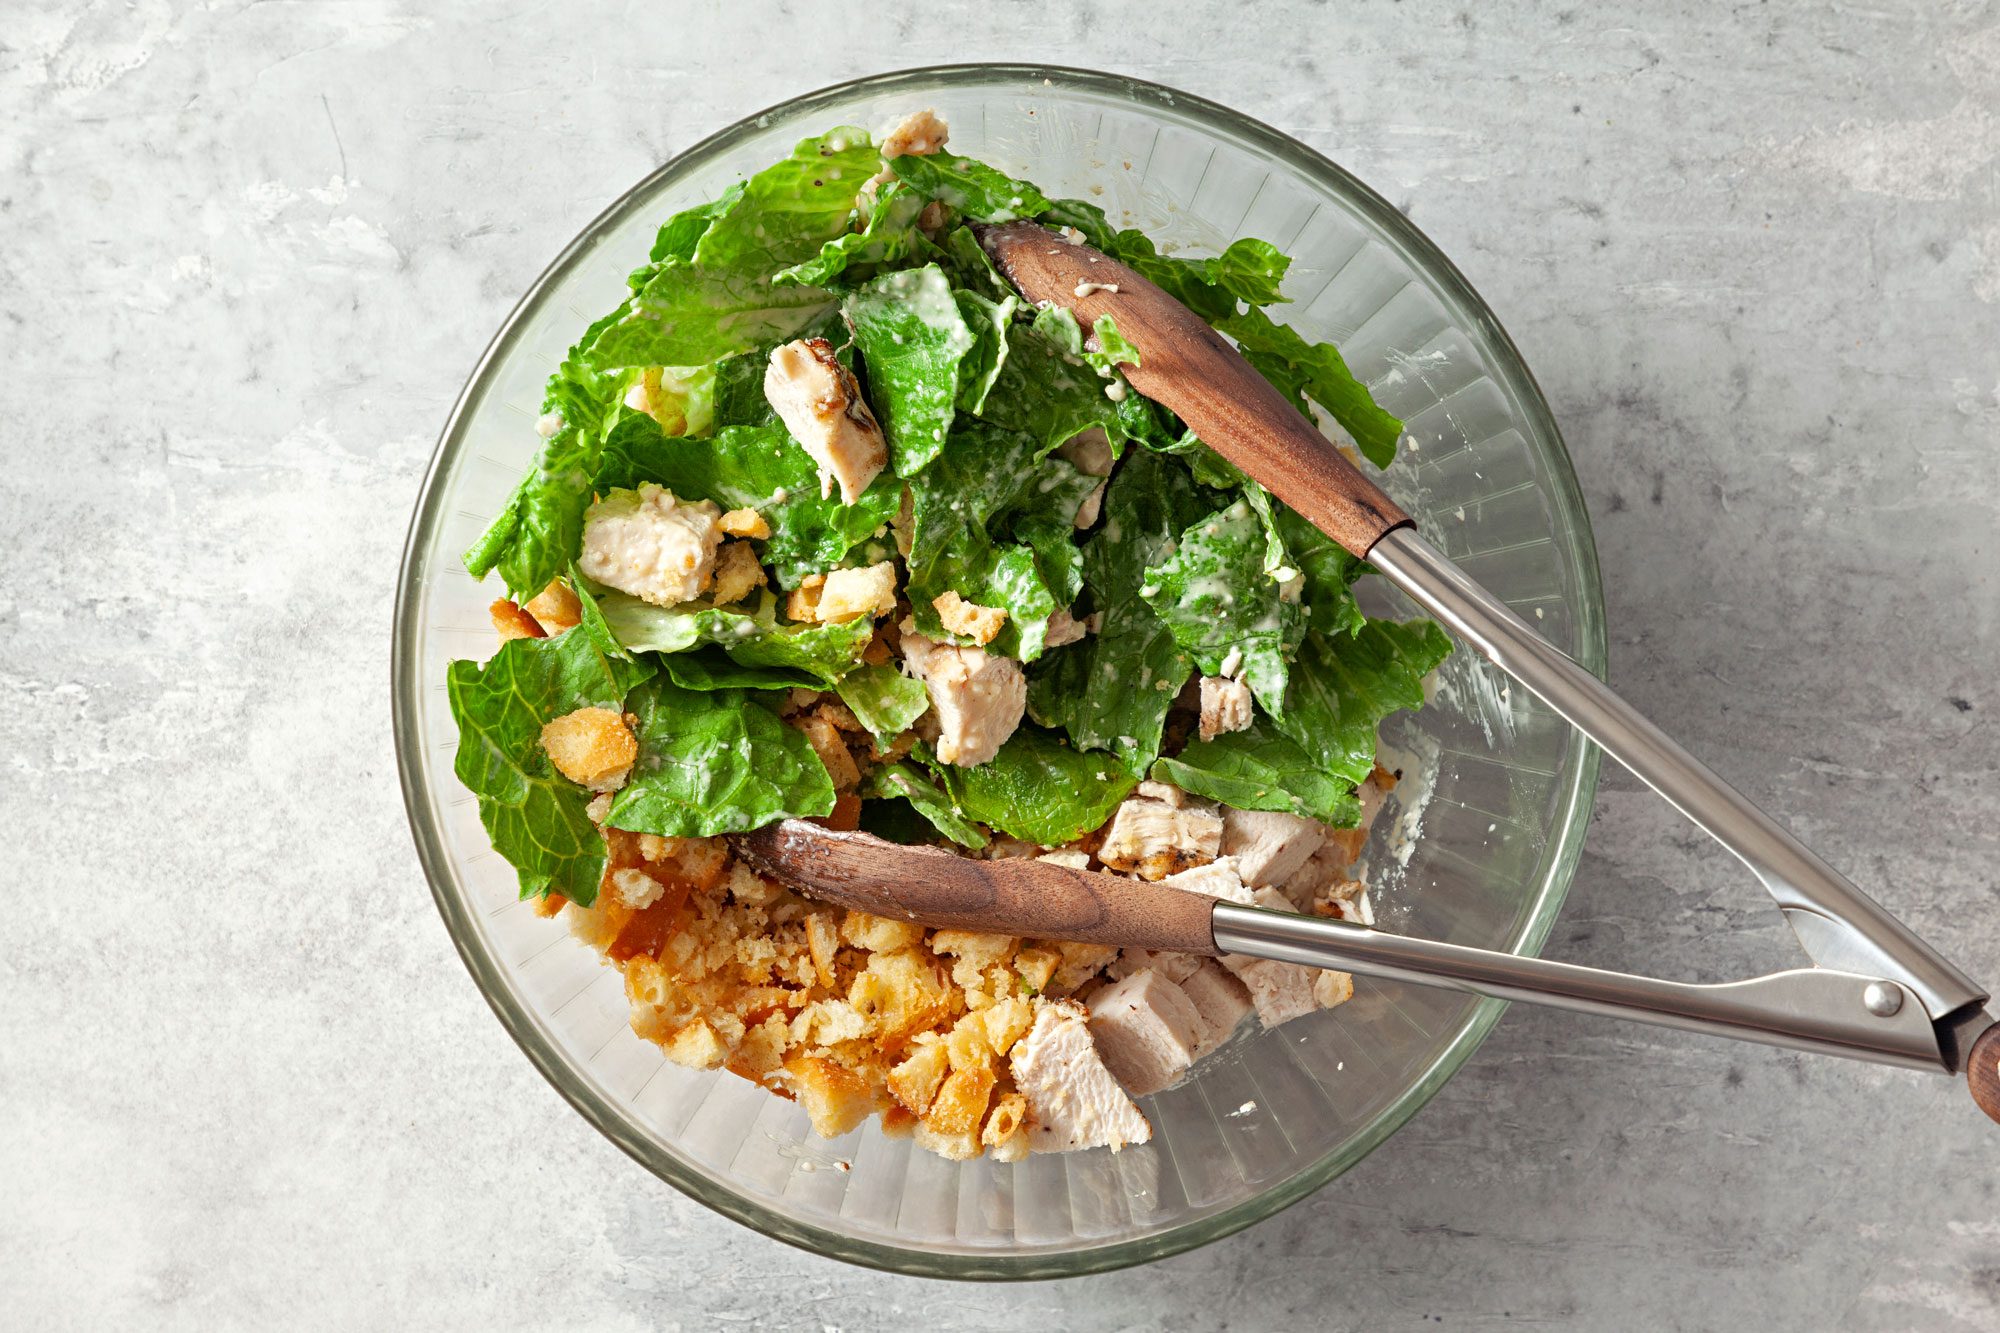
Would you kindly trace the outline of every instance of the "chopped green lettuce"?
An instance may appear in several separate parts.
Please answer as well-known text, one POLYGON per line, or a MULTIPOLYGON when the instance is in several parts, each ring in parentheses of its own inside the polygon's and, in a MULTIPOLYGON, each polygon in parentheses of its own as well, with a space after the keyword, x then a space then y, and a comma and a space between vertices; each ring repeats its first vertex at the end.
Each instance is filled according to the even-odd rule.
POLYGON ((1452 642, 1436 623, 1369 620, 1351 636, 1308 635, 1291 667, 1286 713, 1274 725, 1303 748, 1319 771, 1354 785, 1365 779, 1375 763, 1377 728, 1382 719, 1399 710, 1420 708, 1424 701, 1423 678, 1449 655, 1452 642))
POLYGON ((887 163, 896 176, 926 198, 936 198, 959 212, 983 223, 999 223, 1036 215, 1048 207, 1048 200, 1032 184, 1012 178, 984 163, 943 151, 930 154, 898 156, 887 163))
POLYGON ((505 642, 484 667, 472 661, 454 661, 446 673, 449 704, 461 736, 453 771, 477 798, 481 819, 497 851, 516 868, 523 897, 556 892, 581 905, 593 903, 605 865, 604 843, 585 811, 593 793, 557 773, 539 742, 544 725, 584 706, 621 710, 636 675, 630 664, 610 659, 587 633, 570 632, 550 638, 505 642))
POLYGON ((749 610, 711 607, 696 603, 664 608, 620 592, 605 592, 596 601, 615 639, 628 651, 674 654, 713 644, 739 666, 806 673, 828 687, 859 665, 861 656, 873 634, 873 623, 864 617, 838 624, 803 626, 777 622, 774 598, 766 592, 749 610))
POLYGON ((1082 752, 1051 732, 1024 723, 990 761, 975 767, 934 764, 957 814, 1038 846, 1060 846, 1102 825, 1139 780, 1106 755, 1082 752))
POLYGON ((1248 502, 1241 498, 1218 513, 1201 518, 1181 532, 1172 555, 1148 570, 1140 593, 1205 675, 1229 675, 1245 683, 1268 713, 1283 713, 1289 660, 1297 650, 1307 624, 1302 606, 1281 596, 1281 586, 1266 568, 1265 530, 1248 502))
POLYGON ((1166 712, 1192 671, 1192 658, 1140 593, 1147 569, 1167 559, 1180 532, 1216 507, 1177 461, 1142 449, 1127 458, 1112 479, 1105 498, 1102 522, 1083 550, 1083 574, 1101 615, 1098 631, 1078 643, 1056 650, 1030 681, 1029 711, 1044 726, 1061 727, 1079 749, 1116 751, 1120 764, 1136 774, 1145 772, 1159 752, 1166 712))
POLYGON ((1115 403, 1104 393, 1105 383, 1083 359, 1025 325, 1016 322, 1008 327, 1006 353, 979 415, 985 421, 1035 437, 1043 454, 1092 426, 1102 427, 1115 442, 1128 434, 1115 403))
POLYGON ((973 341, 960 364, 956 406, 975 415, 983 411, 988 397, 1001 372, 1009 348, 1008 331, 1020 302, 1012 294, 996 303, 974 290, 954 289, 953 295, 973 341))
POLYGON ((669 837, 701 837, 753 829, 781 818, 823 816, 831 812, 835 797, 831 779, 805 736, 749 692, 735 690, 693 691, 658 678, 633 691, 625 707, 637 716, 639 753, 630 779, 614 798, 607 821, 612 827, 669 837))
POLYGON ((960 365, 976 343, 943 272, 935 265, 886 273, 848 296, 843 309, 868 372, 868 397, 886 437, 895 473, 912 478, 943 449, 958 398, 960 365))
POLYGON ((1210 741, 1192 740, 1177 755, 1156 760, 1150 777, 1238 809, 1288 812, 1342 827, 1352 827, 1359 822, 1359 805, 1353 783, 1321 771, 1302 746, 1276 730, 1267 719, 1257 718, 1247 730, 1221 734, 1210 741))
POLYGON ((955 809, 951 798, 908 763, 900 762, 876 768, 866 779, 866 794, 879 800, 905 802, 935 830, 960 845, 976 850, 985 848, 989 841, 978 824, 955 809))
POLYGON ((1361 629, 1365 619, 1351 589, 1353 581, 1364 569, 1363 563, 1292 510, 1281 506, 1275 512, 1275 528, 1284 545, 1288 564, 1303 577, 1301 604, 1306 608, 1311 632, 1324 635, 1351 634, 1361 629))
POLYGON ((1322 406, 1354 440, 1362 455, 1379 468, 1392 462, 1402 431, 1402 422, 1376 404, 1368 389, 1354 377, 1338 350, 1331 343, 1310 344, 1290 327, 1273 322, 1264 312, 1255 308, 1218 320, 1215 327, 1235 340, 1247 361, 1304 413, 1308 398, 1322 406))
POLYGON ((846 126, 801 142, 789 157, 749 178, 739 196, 709 222, 688 257, 670 253, 655 262, 623 315, 596 335, 587 352, 594 366, 699 365, 792 335, 834 304, 834 294, 814 285, 774 284, 775 273, 818 256, 822 246, 846 233, 859 189, 876 168, 880 158, 865 131, 846 126))
POLYGON ((773 285, 835 286, 858 266, 869 269, 906 258, 915 251, 921 234, 916 227, 917 219, 927 202, 920 194, 900 184, 892 182, 880 194, 863 231, 846 233, 824 243, 814 258, 778 271, 773 277, 773 285))
POLYGON ((873 735, 886 742, 908 729, 930 705, 923 682, 905 675, 890 665, 865 665, 842 677, 836 686, 839 697, 873 735))

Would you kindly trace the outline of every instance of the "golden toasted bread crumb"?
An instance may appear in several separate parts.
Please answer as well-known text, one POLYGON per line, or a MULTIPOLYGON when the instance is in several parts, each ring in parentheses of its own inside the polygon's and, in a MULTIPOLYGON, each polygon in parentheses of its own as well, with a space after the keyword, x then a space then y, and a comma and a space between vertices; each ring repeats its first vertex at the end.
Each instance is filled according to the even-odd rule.
POLYGON ((536 620, 518 605, 507 599, 499 599, 489 605, 489 616, 502 643, 522 638, 546 638, 547 634, 536 620))
POLYGON ((761 540, 768 539, 772 534, 772 529, 760 513, 750 508, 739 508, 723 513, 718 521, 718 525, 724 534, 734 537, 761 540))
POLYGON ((956 592, 948 590, 932 600, 944 628, 953 634, 968 637, 981 646, 991 642, 1003 626, 1007 618, 1006 610, 982 606, 965 600, 956 592))
POLYGON ((600 791, 621 787, 638 755, 637 741, 620 714, 610 709, 587 707, 551 720, 542 728, 540 744, 559 773, 573 781, 600 791))
POLYGON ((559 579, 551 581, 537 596, 526 603, 524 609, 535 618, 549 634, 560 634, 580 623, 581 609, 579 597, 559 579))

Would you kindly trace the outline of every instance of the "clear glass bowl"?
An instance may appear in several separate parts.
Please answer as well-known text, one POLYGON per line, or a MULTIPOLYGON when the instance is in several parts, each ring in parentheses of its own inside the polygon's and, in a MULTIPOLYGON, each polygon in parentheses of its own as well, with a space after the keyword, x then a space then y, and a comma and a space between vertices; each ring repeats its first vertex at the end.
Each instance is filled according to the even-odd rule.
MULTIPOLYGON (((523 902, 451 769, 456 742, 443 682, 448 661, 494 650, 484 607, 497 591, 467 579, 460 558, 532 459, 542 382, 586 322, 619 300, 659 221, 787 152, 796 140, 842 122, 875 128, 929 105, 950 123, 951 145, 1062 195, 1089 198, 1169 245, 1207 252, 1243 235, 1269 239, 1294 256, 1284 317, 1312 339, 1332 339, 1413 436, 1385 483, 1434 541, 1591 670, 1602 671, 1604 636, 1597 567, 1582 499, 1544 399, 1491 312, 1438 250, 1383 199, 1310 148, 1225 108, 1154 84, 1079 70, 991 65, 922 69, 863 79, 801 97, 721 131, 648 176, 582 232, 533 285, 482 356, 445 427, 410 528, 396 606, 393 695, 401 780, 419 853, 456 946, 502 1022, 560 1093, 627 1153, 694 1198, 775 1238, 858 1263, 955 1279, 1045 1277, 1116 1268, 1199 1246, 1274 1213, 1345 1171, 1405 1122, 1473 1052, 1502 1007, 1448 992, 1362 980, 1352 1002, 1272 1032, 1245 1032, 1180 1086, 1144 1103, 1157 1135, 1143 1148, 1034 1158, 1018 1164, 948 1163, 868 1126, 832 1143, 814 1139, 799 1108, 731 1075, 682 1070, 630 1032, 619 976, 523 902)), ((1522 953, 1539 949, 1568 887, 1584 838, 1596 776, 1596 752, 1546 710, 1463 650, 1445 666, 1433 704, 1389 724, 1429 801, 1382 821, 1370 851, 1380 913, 1392 929, 1522 953)))

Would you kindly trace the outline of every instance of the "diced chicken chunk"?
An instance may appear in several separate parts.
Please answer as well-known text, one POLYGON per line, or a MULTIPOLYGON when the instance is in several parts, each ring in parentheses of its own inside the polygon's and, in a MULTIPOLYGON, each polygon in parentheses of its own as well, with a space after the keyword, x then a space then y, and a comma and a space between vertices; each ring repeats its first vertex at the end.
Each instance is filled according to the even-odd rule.
POLYGON ((1101 477, 1109 477, 1114 463, 1114 456, 1108 437, 1101 427, 1092 427, 1071 437, 1058 446, 1056 453, 1086 475, 1101 477))
POLYGON ((1053 648, 1080 641, 1086 636, 1085 626, 1073 617, 1067 608, 1054 611, 1048 619, 1044 642, 1046 647, 1053 648))
POLYGON ((1026 682, 1018 662, 977 648, 939 644, 915 632, 911 622, 903 623, 900 647, 911 672, 924 683, 940 732, 934 748, 940 761, 970 768, 989 761, 1020 724, 1026 705, 1026 682))
POLYGON ((1250 906, 1253 901, 1252 890, 1244 884, 1234 859, 1225 856, 1207 865, 1190 869, 1167 877, 1161 881, 1165 886, 1250 906))
POLYGON ((944 629, 953 634, 969 638, 979 645, 990 643, 1004 625, 1008 613, 1003 609, 983 606, 965 600, 956 591, 948 590, 933 599, 933 606, 944 629))
POLYGON ((1252 1007, 1249 995, 1242 983, 1215 961, 1202 960, 1197 968, 1178 983, 1194 1007, 1201 1021, 1201 1030, 1194 1049, 1195 1058, 1200 1058, 1226 1041, 1252 1007))
POLYGON ((891 561, 882 561, 870 566, 832 570, 825 575, 812 610, 814 619, 822 623, 842 623, 863 616, 876 617, 895 610, 895 564, 891 561))
POLYGON ((1095 525, 1101 515, 1102 505, 1108 487, 1108 482, 1100 482, 1085 498, 1079 506, 1074 519, 1074 527, 1078 529, 1087 529, 1095 525))
POLYGON ((710 600, 717 606, 728 606, 740 600, 754 589, 767 581, 765 572, 753 548, 741 541, 723 543, 715 566, 710 600))
POLYGON ((589 507, 585 519, 579 569, 597 582, 660 606, 676 606, 699 596, 710 580, 722 535, 717 523, 720 511, 712 501, 680 502, 666 488, 643 482, 636 491, 615 490, 589 507))
POLYGON ((1109 825, 1098 858, 1103 865, 1116 870, 1132 872, 1154 881, 1213 860, 1219 854, 1223 820, 1214 809, 1195 805, 1176 806, 1159 799, 1135 794, 1120 805, 1109 825))
POLYGON ((1325 842, 1327 829, 1319 822, 1286 812, 1224 810, 1221 852, 1236 858, 1242 880, 1255 888, 1282 884, 1296 874, 1325 842))
POLYGON ((788 430, 819 466, 823 496, 829 495, 837 481, 845 504, 853 504, 888 462, 884 435, 852 375, 836 358, 832 344, 823 338, 799 339, 773 349, 764 380, 765 396, 788 430))
MULTIPOLYGON (((1301 965, 1240 955, 1226 955, 1220 961, 1247 989, 1260 1021, 1267 1028, 1272 1028, 1316 1010, 1319 1006, 1314 994, 1314 985, 1318 970, 1301 965)), ((1290 912, 1295 910, 1285 896, 1274 889, 1260 888, 1253 892, 1252 905, 1272 910, 1290 912)))
POLYGON ((1249 687, 1243 681, 1216 676, 1203 676, 1199 688, 1199 734, 1202 741, 1212 740, 1218 735, 1247 729, 1252 723, 1252 697, 1249 687))
POLYGON ((1189 997, 1164 975, 1145 968, 1102 989, 1091 999, 1089 1026, 1101 1060, 1131 1096, 1138 1097, 1161 1091, 1179 1080, 1193 1062, 1195 1046, 1203 1030, 1200 1017, 1189 997))
POLYGON ((623 785, 638 754, 637 741, 617 711, 587 706, 551 720, 541 729, 540 744, 559 773, 573 781, 597 791, 612 791, 623 785))
POLYGON ((1151 1126, 1103 1063, 1092 1040, 1085 1010, 1073 1003, 1051 1003, 1040 1009, 1030 1030, 1013 1046, 1009 1059, 1017 1088, 1030 1110, 1029 1142, 1034 1151, 1059 1152, 1106 1146, 1116 1151, 1129 1144, 1146 1143, 1152 1136, 1151 1126))
POLYGON ((937 152, 947 143, 948 127, 930 108, 905 117, 884 135, 881 142, 881 154, 885 159, 907 155, 927 155, 937 152))
POLYGON ((1170 783, 1151 780, 1139 782, 1135 790, 1138 796, 1148 799, 1160 801, 1178 808, 1186 804, 1188 796, 1184 790, 1170 783))
POLYGON ((1198 955, 1126 947, 1106 970, 1115 979, 1122 979, 1143 970, 1150 969, 1177 983, 1194 972, 1203 960, 1198 955))

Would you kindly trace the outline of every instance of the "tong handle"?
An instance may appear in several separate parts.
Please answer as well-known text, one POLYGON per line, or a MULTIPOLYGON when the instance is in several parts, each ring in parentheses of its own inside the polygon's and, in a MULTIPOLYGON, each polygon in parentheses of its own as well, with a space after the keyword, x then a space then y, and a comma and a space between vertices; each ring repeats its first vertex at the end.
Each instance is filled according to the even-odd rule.
POLYGON ((1966 1058, 1966 1073, 1969 1090, 1975 1103, 1993 1120, 2000 1123, 2000 1021, 1988 1026, 1973 1044, 1966 1058))
MULTIPOLYGON (((1629 1019, 1672 1028, 1934 1072, 1942 1069, 1936 1030, 1921 1005, 1891 982, 1816 968, 1788 970, 1738 982, 1715 984, 1681 983, 1377 931, 1343 921, 1268 911, 1225 902, 1215 905, 1210 919, 1217 950, 1363 974, 1572 1011, 1629 1019)), ((2000 1027, 1986 1032, 1986 1072, 1991 1090, 2000 1096, 2000 1027)))

